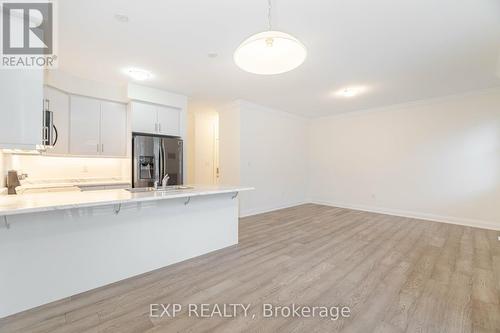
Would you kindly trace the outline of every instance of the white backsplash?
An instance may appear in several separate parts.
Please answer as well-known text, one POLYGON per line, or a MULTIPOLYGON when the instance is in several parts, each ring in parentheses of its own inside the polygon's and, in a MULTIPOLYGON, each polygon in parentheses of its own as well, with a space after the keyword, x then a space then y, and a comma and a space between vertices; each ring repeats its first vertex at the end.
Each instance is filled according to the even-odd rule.
POLYGON ((30 155, 21 155, 3 154, 4 174, 9 170, 16 170, 20 173, 27 173, 29 179, 34 180, 67 179, 111 178, 119 178, 127 180, 130 178, 130 159, 126 158, 93 158, 71 157, 58 157, 30 155))

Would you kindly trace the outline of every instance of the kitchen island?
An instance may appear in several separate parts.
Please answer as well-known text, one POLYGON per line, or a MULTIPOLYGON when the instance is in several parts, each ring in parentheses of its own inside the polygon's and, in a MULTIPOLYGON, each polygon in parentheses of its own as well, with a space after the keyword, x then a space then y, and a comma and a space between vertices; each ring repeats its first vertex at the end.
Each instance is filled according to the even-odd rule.
POLYGON ((215 186, 196 186, 190 189, 133 193, 126 190, 111 190, 80 192, 42 193, 0 197, 0 318, 153 270, 238 243, 238 193, 252 188, 215 186))

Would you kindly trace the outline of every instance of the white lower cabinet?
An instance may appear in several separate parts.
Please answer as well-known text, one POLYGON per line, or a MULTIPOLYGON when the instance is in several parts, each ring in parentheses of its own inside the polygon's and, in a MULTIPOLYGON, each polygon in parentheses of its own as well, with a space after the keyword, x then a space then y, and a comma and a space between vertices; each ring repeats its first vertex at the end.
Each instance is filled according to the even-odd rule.
POLYGON ((81 155, 122 157, 126 156, 127 138, 127 118, 126 107, 124 104, 99 100, 91 98, 78 96, 70 96, 70 153, 73 155, 81 155))

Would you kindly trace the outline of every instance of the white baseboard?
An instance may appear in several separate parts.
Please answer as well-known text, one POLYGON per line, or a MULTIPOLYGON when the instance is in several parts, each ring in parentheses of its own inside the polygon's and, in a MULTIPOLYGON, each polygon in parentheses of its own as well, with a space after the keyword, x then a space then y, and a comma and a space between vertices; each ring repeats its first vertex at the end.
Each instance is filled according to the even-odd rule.
POLYGON ((240 211, 240 213, 239 217, 241 218, 270 212, 274 211, 293 207, 305 204, 310 203, 309 201, 301 201, 299 202, 291 203, 272 207, 253 209, 246 211, 240 211))
POLYGON ((443 216, 432 214, 407 211, 403 210, 383 208, 379 207, 343 203, 318 200, 311 200, 310 203, 337 207, 341 208, 378 213, 389 215, 405 217, 438 222, 460 225, 473 227, 493 230, 500 231, 500 223, 497 222, 462 218, 455 217, 443 216))

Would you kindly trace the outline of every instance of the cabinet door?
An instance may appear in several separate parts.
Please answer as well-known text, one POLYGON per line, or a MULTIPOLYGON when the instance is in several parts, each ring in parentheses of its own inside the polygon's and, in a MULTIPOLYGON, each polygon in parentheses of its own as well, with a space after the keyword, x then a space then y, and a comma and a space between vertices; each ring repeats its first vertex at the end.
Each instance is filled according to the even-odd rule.
POLYGON ((178 109, 168 107, 164 106, 157 106, 158 114, 158 125, 159 133, 165 135, 180 136, 180 110, 178 109))
POLYGON ((127 114, 126 105, 119 103, 104 101, 101 104, 101 155, 110 156, 126 156, 127 138, 127 114))
POLYGON ((146 133, 150 133, 154 134, 157 133, 157 113, 156 106, 149 104, 137 102, 132 102, 131 107, 131 126, 133 132, 146 133))
POLYGON ((51 87, 46 86, 44 89, 44 98, 49 100, 49 110, 53 112, 53 123, 57 131, 57 141, 54 147, 47 150, 46 154, 69 154, 69 95, 51 87))
POLYGON ((43 99, 43 71, 40 69, 15 69, 7 70, 1 70, 0 81, 0 148, 35 149, 35 146, 41 144, 42 138, 42 121, 43 99))
POLYGON ((70 153, 76 155, 99 155, 100 151, 100 140, 99 136, 100 132, 100 101, 89 98, 77 96, 70 96, 70 153))

